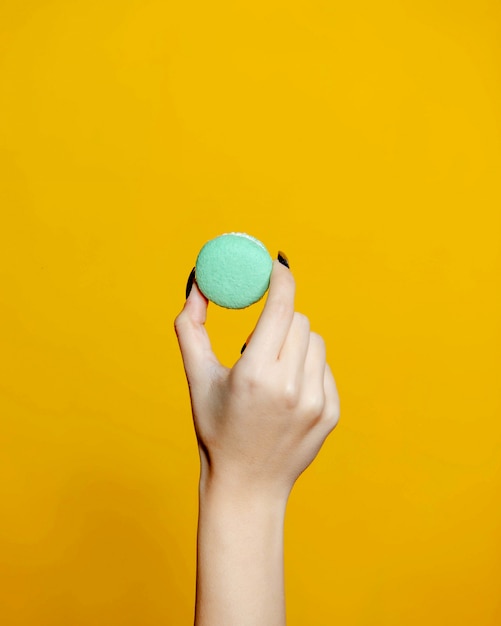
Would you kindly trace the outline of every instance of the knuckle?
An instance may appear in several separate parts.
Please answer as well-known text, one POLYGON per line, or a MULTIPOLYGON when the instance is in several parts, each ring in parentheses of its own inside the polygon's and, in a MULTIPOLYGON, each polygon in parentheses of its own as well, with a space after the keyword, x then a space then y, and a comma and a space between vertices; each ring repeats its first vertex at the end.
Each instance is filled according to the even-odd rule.
POLYGON ((322 350, 325 351, 325 342, 322 336, 317 333, 313 331, 311 332, 310 333, 310 342, 316 345, 317 348, 322 350))
POLYGON ((176 334, 179 334, 179 332, 182 328, 185 323, 186 316, 185 315, 184 311, 182 311, 175 317, 174 324, 174 328, 176 332, 176 334))
POLYGON ((295 312, 294 315, 294 323, 306 330, 309 331, 310 327, 310 323, 309 318, 305 315, 299 312, 295 312))
POLYGON ((318 393, 316 394, 311 394, 307 399, 304 405, 304 412, 307 418, 314 421, 318 420, 321 416, 324 409, 325 402, 325 398, 323 394, 318 393))
POLYGON ((247 391, 251 393, 255 393, 262 390, 263 386, 266 382, 266 378, 261 370, 255 367, 251 368, 248 367, 244 368, 238 368, 238 376, 236 367, 233 371, 234 375, 232 378, 235 388, 240 391, 241 390, 247 391))
POLYGON ((309 337, 310 333, 310 323, 309 318, 305 315, 296 311, 294 314, 292 326, 295 328, 296 333, 302 336, 309 337))
POLYGON ((319 394, 314 396, 310 399, 310 413, 316 417, 321 415, 324 409, 325 403, 325 398, 323 394, 319 394))
POLYGON ((299 385, 294 381, 288 381, 284 386, 282 392, 282 398, 286 408, 290 409, 294 408, 298 405, 300 392, 299 385))
POLYGON ((338 404, 334 404, 330 406, 324 412, 323 421, 329 433, 336 427, 339 421, 340 417, 340 410, 338 404))

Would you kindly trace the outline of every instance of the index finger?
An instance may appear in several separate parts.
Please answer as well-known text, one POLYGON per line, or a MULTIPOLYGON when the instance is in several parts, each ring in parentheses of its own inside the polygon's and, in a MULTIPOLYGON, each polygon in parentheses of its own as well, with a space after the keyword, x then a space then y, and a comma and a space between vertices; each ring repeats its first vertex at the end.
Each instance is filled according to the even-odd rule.
POLYGON ((279 354, 287 336, 293 319, 294 311, 295 282, 291 271, 275 259, 273 266, 267 300, 252 336, 252 340, 247 347, 244 355, 245 359, 274 360, 278 359, 279 354))

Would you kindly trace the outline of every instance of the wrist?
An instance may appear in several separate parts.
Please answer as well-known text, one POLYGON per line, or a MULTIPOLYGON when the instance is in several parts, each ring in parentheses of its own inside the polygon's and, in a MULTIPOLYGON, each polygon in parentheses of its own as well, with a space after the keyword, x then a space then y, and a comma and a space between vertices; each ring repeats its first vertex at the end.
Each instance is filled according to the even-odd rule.
POLYGON ((233 510, 241 512, 252 511, 258 515, 260 511, 274 512, 284 517, 290 489, 281 485, 273 484, 265 485, 240 478, 232 472, 223 472, 219 474, 206 467, 202 467, 199 483, 199 496, 200 504, 209 506, 213 503, 225 510, 233 510))

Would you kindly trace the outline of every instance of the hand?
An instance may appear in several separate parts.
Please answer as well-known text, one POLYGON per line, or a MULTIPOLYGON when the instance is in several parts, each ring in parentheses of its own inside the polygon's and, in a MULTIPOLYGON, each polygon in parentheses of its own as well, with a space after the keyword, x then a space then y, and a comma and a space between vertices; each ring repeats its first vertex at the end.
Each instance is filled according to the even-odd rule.
POLYGON ((190 391, 195 429, 199 445, 201 464, 201 484, 215 483, 232 493, 245 495, 251 493, 271 494, 287 499, 294 482, 315 457, 328 434, 333 430, 339 420, 339 399, 334 379, 326 360, 324 340, 317 334, 311 331, 308 318, 294 311, 295 282, 289 269, 274 261, 267 301, 246 350, 232 369, 224 367, 213 353, 205 325, 208 302, 194 283, 183 309, 176 319, 175 325, 190 391))

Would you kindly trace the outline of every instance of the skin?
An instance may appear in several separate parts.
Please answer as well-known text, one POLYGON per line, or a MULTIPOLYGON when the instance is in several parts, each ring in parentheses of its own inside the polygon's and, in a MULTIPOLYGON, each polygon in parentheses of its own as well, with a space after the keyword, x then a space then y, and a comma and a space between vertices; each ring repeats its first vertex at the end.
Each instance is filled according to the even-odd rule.
POLYGON ((175 325, 190 391, 192 410, 200 457, 199 510, 197 549, 197 587, 195 611, 195 626, 284 626, 286 622, 283 560, 283 534, 286 506, 292 488, 299 475, 308 467, 339 420, 339 399, 334 379, 326 360, 325 343, 319 335, 311 331, 307 317, 294 311, 295 283, 292 272, 275 260, 267 300, 247 348, 233 368, 223 367, 213 352, 205 326, 208 302, 194 284, 175 325))

